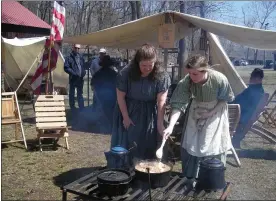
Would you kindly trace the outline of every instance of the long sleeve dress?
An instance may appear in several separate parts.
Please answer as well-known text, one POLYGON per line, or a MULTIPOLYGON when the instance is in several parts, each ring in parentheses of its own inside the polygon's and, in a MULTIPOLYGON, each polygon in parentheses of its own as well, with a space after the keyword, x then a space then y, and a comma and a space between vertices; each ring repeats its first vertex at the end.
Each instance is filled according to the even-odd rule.
POLYGON ((136 126, 131 126, 126 130, 123 125, 123 118, 120 110, 118 104, 116 106, 114 112, 112 136, 111 143, 111 147, 120 145, 128 149, 134 146, 134 141, 137 145, 137 148, 131 151, 133 158, 142 159, 151 159, 156 158, 155 153, 157 149, 158 141, 162 141, 162 136, 158 134, 157 127, 157 95, 158 93, 167 91, 170 85, 170 77, 165 71, 159 80, 151 80, 147 77, 140 77, 139 81, 134 81, 130 79, 129 74, 130 67, 128 65, 118 73, 117 80, 117 89, 121 91, 127 93, 125 97, 126 101, 127 109, 129 116, 135 125, 136 126))
POLYGON ((222 73, 214 70, 208 70, 208 80, 203 84, 193 83, 188 75, 178 83, 178 85, 175 90, 170 101, 172 108, 180 110, 184 112, 186 109, 189 101, 192 96, 193 100, 189 109, 187 124, 183 130, 181 146, 182 146, 182 168, 184 176, 196 178, 198 171, 199 162, 205 157, 212 156, 219 156, 231 148, 231 140, 229 130, 229 126, 227 104, 221 107, 215 115, 206 119, 201 119, 200 114, 201 112, 210 110, 214 108, 220 100, 228 102, 234 100, 234 95, 227 79, 222 73))

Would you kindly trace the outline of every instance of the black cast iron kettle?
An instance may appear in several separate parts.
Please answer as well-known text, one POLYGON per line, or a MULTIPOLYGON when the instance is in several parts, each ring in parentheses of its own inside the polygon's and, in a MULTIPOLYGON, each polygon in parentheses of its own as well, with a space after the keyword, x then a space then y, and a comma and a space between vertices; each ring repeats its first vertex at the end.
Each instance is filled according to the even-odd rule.
POLYGON ((200 162, 200 166, 199 170, 198 181, 196 187, 196 189, 205 190, 210 190, 214 191, 222 189, 224 189, 226 185, 225 178, 225 169, 224 165, 219 159, 213 158, 209 158, 200 162))

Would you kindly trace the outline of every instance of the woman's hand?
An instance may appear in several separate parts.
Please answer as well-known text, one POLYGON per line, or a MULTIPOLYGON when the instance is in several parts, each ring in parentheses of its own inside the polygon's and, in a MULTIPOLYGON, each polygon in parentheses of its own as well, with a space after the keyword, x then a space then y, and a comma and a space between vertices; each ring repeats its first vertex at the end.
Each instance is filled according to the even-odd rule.
POLYGON ((173 127, 171 126, 167 127, 163 132, 163 138, 165 138, 167 140, 170 135, 171 135, 173 131, 173 127))
POLYGON ((127 117, 123 119, 123 124, 126 130, 127 129, 131 126, 129 125, 131 125, 135 126, 133 122, 130 118, 131 117, 127 117))
POLYGON ((158 124, 157 129, 160 135, 163 136, 163 132, 165 129, 163 122, 162 124, 160 124, 162 123, 158 124))
POLYGON ((215 111, 213 110, 209 111, 200 113, 200 119, 206 119, 213 116, 215 113, 215 111))

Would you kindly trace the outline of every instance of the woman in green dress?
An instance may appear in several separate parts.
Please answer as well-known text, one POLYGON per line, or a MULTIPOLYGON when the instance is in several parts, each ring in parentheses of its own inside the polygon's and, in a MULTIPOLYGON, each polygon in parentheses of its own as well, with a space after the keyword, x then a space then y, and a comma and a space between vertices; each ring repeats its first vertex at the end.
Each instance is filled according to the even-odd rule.
POLYGON ((184 125, 181 147, 182 172, 184 176, 192 180, 198 176, 199 162, 207 157, 218 157, 225 165, 226 161, 226 153, 231 147, 231 140, 229 132, 228 110, 227 103, 235 98, 227 78, 223 74, 217 71, 210 69, 206 57, 199 55, 195 55, 189 59, 186 66, 188 73, 178 84, 170 100, 172 111, 169 126, 164 131, 164 137, 167 138, 173 132, 173 128, 180 116, 181 112, 185 112, 189 102, 192 101, 188 112, 188 117, 186 125, 184 125))

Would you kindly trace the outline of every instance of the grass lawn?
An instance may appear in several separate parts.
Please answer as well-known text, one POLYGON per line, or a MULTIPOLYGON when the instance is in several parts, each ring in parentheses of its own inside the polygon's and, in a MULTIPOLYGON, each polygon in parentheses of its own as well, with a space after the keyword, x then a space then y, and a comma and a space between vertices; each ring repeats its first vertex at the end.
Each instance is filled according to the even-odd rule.
MULTIPOLYGON (((70 151, 60 146, 56 151, 50 148, 41 153, 36 150, 36 133, 33 121, 31 120, 34 115, 31 105, 26 104, 23 109, 24 127, 26 136, 28 141, 29 151, 25 151, 22 143, 2 145, 2 200, 61 200, 61 192, 59 187, 77 179, 93 170, 95 167, 104 166, 106 162, 103 152, 108 150, 110 142, 110 135, 96 134, 71 131, 69 139, 70 151)), ((227 180, 234 183, 230 194, 229 199, 261 199, 266 200, 271 199, 275 199, 276 195, 276 147, 257 135, 249 133, 242 145, 243 149, 239 154, 242 163, 242 167, 238 168, 232 165, 234 161, 231 155, 228 159, 229 163, 227 166, 226 176, 227 180)), ((264 86, 265 90, 271 94, 276 88, 276 71, 266 69, 265 73, 264 86)), ((238 71, 247 84, 249 77, 252 68, 246 67, 244 68, 238 68, 238 71)), ((13 127, 5 126, 2 129, 2 140, 7 139, 13 135, 13 127)), ((181 167, 179 162, 174 167, 174 171, 180 171, 181 167)), ((59 145, 64 146, 64 140, 60 139, 59 145)), ((68 199, 74 198, 70 193, 68 199)), ((84 92, 88 91, 84 88, 84 92)), ((68 119, 71 119, 69 114, 68 119)))

